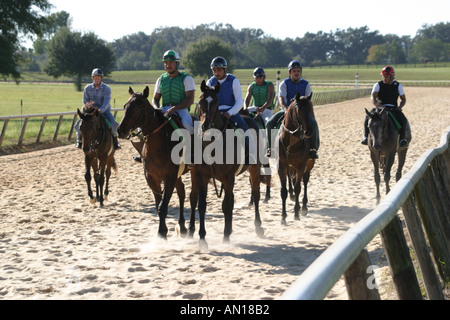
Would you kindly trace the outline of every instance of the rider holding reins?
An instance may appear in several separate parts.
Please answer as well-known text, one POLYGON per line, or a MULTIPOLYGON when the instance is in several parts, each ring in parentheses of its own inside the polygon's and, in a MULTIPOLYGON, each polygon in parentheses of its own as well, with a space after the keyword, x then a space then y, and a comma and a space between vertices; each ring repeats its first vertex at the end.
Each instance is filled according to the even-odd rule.
POLYGON ((272 82, 266 80, 266 77, 264 69, 260 67, 256 67, 253 72, 254 82, 250 84, 247 90, 247 94, 245 98, 245 105, 246 109, 250 112, 254 112, 261 116, 265 125, 272 116, 274 104, 273 102, 274 98, 274 86, 272 82), (253 102, 253 106, 251 106, 251 102, 253 102))
MULTIPOLYGON (((399 129, 400 141, 399 145, 402 149, 408 147, 408 142, 405 137, 407 124, 407 120, 401 109, 406 105, 406 96, 402 85, 395 80, 395 70, 390 66, 385 66, 381 72, 382 77, 382 81, 377 82, 374 86, 371 95, 372 102, 376 108, 394 107, 392 111, 396 119, 400 124, 401 128, 399 129), (398 105, 398 98, 400 98, 400 105, 398 105)), ((364 122, 364 136, 361 142, 361 144, 367 145, 369 132, 368 123, 369 119, 367 115, 364 122)))

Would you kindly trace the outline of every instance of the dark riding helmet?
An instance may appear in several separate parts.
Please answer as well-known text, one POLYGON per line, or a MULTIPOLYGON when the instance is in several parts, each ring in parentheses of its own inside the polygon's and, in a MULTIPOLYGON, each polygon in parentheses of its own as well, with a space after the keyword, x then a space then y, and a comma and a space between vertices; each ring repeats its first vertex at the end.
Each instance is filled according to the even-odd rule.
POLYGON ((288 66, 289 71, 291 71, 291 69, 296 68, 300 68, 302 71, 302 67, 299 61, 295 60, 294 60, 290 62, 288 66))
POLYGON ((258 67, 254 69, 253 74, 254 78, 261 77, 265 76, 265 72, 263 68, 259 67, 258 67))
POLYGON ((221 68, 226 69, 227 67, 227 62, 224 57, 218 56, 211 61, 211 66, 210 64, 211 69, 217 68, 221 68))

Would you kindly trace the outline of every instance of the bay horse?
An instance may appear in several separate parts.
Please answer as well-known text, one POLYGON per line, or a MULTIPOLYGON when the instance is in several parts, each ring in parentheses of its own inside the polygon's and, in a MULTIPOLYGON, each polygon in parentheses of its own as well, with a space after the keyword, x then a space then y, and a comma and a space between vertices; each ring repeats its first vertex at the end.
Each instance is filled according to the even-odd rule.
POLYGON ((102 208, 109 193, 109 181, 111 173, 111 167, 117 174, 117 165, 114 156, 115 150, 113 146, 113 140, 111 131, 101 113, 97 108, 93 108, 86 104, 83 114, 77 108, 77 112, 81 120, 80 129, 82 136, 83 149, 85 156, 85 178, 91 203, 99 202, 102 208), (94 198, 91 186, 91 169, 93 170, 96 187, 96 197, 94 198))
MULTIPOLYGON (((382 108, 374 108, 369 112, 366 108, 365 111, 369 118, 368 126, 369 126, 368 146, 370 151, 371 159, 374 166, 374 177, 376 185, 376 195, 377 205, 380 201, 380 174, 379 170, 381 167, 386 187, 386 195, 390 190, 389 184, 391 176, 391 169, 395 159, 395 155, 398 154, 398 165, 396 175, 396 181, 400 180, 402 173, 402 169, 406 160, 407 148, 399 148, 399 134, 391 114, 392 113, 391 108, 387 107, 382 108)), ((409 122, 407 122, 405 138, 410 142, 412 137, 409 122)))
MULTIPOLYGON (((217 150, 226 154, 227 143, 233 146, 234 152, 234 159, 230 161, 206 163, 203 155, 201 164, 195 163, 195 169, 196 173, 193 177, 193 183, 198 185, 199 236, 201 245, 207 246, 205 238, 206 232, 205 225, 206 201, 209 182, 212 178, 214 186, 218 180, 221 184, 222 188, 220 193, 224 192, 224 198, 222 202, 222 208, 225 222, 223 242, 229 242, 232 231, 232 217, 234 206, 234 191, 235 177, 240 174, 248 170, 250 177, 252 198, 254 202, 255 210, 255 228, 257 236, 263 236, 264 230, 261 226, 261 222, 259 210, 260 193, 259 189, 261 181, 260 164, 258 160, 256 164, 247 165, 239 163, 237 148, 234 139, 228 142, 226 132, 228 122, 223 119, 219 110, 218 99, 217 94, 220 90, 220 82, 214 87, 208 87, 203 79, 201 85, 201 94, 199 100, 199 118, 201 122, 202 132, 203 136, 208 129, 214 129, 221 134, 223 150, 217 150)), ((258 126, 254 120, 248 117, 244 117, 249 127, 258 132, 258 126)), ((213 142, 202 140, 202 155, 205 149, 212 145, 213 142)), ((195 231, 195 217, 191 215, 190 228, 190 232, 195 231)), ((221 197, 216 187, 216 193, 219 198, 221 197)))
MULTIPOLYGON (((179 199, 179 217, 178 221, 180 232, 183 236, 187 234, 184 215, 185 187, 181 179, 181 175, 189 171, 187 166, 173 162, 171 156, 172 149, 179 142, 170 140, 174 129, 165 117, 160 109, 155 109, 150 103, 148 99, 149 95, 149 87, 147 86, 142 93, 135 93, 130 86, 129 91, 130 97, 124 106, 125 112, 124 116, 118 127, 118 133, 120 138, 130 138, 130 133, 136 129, 141 127, 144 143, 135 143, 133 144, 141 155, 144 169, 144 175, 148 185, 152 191, 154 196, 159 218, 159 223, 158 236, 167 240, 168 229, 166 223, 169 202, 175 188, 179 199), (164 189, 161 188, 163 183, 164 189)), ((193 204, 193 210, 195 210, 197 196, 191 193, 191 204, 193 204)))
POLYGON ((301 190, 301 182, 303 179, 304 189, 302 212, 302 216, 306 215, 308 211, 307 205, 308 201, 307 192, 307 187, 310 177, 310 173, 314 166, 315 160, 309 158, 310 141, 313 131, 310 118, 313 108, 311 100, 312 93, 308 96, 301 96, 298 92, 286 111, 281 127, 276 138, 279 145, 279 156, 278 173, 281 185, 282 211, 282 224, 286 224, 286 200, 288 193, 286 186, 287 178, 289 179, 289 183, 293 184, 295 205, 294 208, 294 218, 299 221, 300 217, 299 214, 300 210, 299 197, 301 190))

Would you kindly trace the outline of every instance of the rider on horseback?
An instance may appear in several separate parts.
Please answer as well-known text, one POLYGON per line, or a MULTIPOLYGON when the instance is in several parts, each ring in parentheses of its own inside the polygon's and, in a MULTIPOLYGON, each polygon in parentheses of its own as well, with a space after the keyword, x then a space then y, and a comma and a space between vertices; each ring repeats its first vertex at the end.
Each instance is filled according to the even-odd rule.
POLYGON ((192 136, 194 129, 192 118, 189 112, 190 106, 194 103, 195 91, 196 90, 195 83, 192 77, 186 73, 179 71, 180 59, 178 53, 173 50, 169 50, 164 53, 162 61, 164 62, 165 73, 156 81, 155 90, 152 103, 154 107, 160 107, 160 101, 162 97, 162 110, 165 116, 169 117, 176 113, 180 118, 184 128, 188 130, 192 136))
MULTIPOLYGON (((217 56, 212 60, 210 65, 213 75, 207 82, 206 85, 211 87, 215 87, 217 83, 220 83, 220 90, 218 94, 219 105, 219 109, 226 121, 230 120, 236 127, 242 129, 245 133, 249 128, 247 124, 239 113, 244 104, 242 93, 241 85, 238 79, 233 75, 227 72, 227 61, 222 56, 217 56)), ((250 151, 246 154, 246 158, 245 160, 246 164, 256 163, 256 143, 249 141, 252 140, 252 135, 245 135, 245 149, 250 151)))
MULTIPOLYGON (((113 138, 113 144, 115 149, 120 149, 120 146, 118 142, 118 135, 117 130, 118 124, 115 120, 111 112, 111 88, 107 85, 102 82, 103 78, 103 71, 97 68, 92 71, 92 77, 93 83, 86 86, 84 90, 83 97, 83 104, 98 109, 108 121, 111 127, 113 138)), ((79 119, 75 125, 75 128, 77 137, 76 148, 82 148, 82 135, 79 128, 81 123, 81 119, 79 119)))
MULTIPOLYGON (((267 123, 266 126, 268 142, 266 157, 271 157, 271 130, 276 127, 279 120, 283 117, 291 102, 298 92, 302 96, 309 96, 312 92, 309 82, 302 78, 302 66, 298 61, 294 60, 288 64, 289 73, 289 77, 283 80, 280 85, 279 92, 279 103, 281 107, 281 110, 271 117, 267 123)), ((311 123, 314 129, 310 142, 310 159, 318 159, 317 151, 319 147, 319 135, 318 126, 314 116, 313 110, 312 109, 311 123)))
POLYGON ((255 112, 260 115, 264 121, 264 125, 272 117, 273 113, 272 111, 274 106, 273 99, 274 101, 274 86, 272 82, 266 81, 266 77, 265 72, 263 68, 257 67, 253 71, 254 82, 249 85, 245 99, 245 106, 249 112, 255 112), (253 106, 250 107, 250 104, 253 97, 253 106))
MULTIPOLYGON (((402 149, 408 147, 408 142, 405 138, 407 124, 407 120, 401 109, 406 105, 406 96, 403 87, 399 82, 395 81, 395 70, 390 66, 385 66, 381 72, 382 77, 382 81, 377 82, 374 86, 372 92, 371 99, 376 108, 395 107, 392 111, 396 119, 400 124, 401 128, 399 129, 400 141, 399 145, 402 149), (399 106, 398 104, 398 100, 399 96, 401 101, 399 106)), ((368 124, 369 118, 367 115, 364 122, 364 136, 360 144, 368 145, 368 137, 369 131, 368 124)))

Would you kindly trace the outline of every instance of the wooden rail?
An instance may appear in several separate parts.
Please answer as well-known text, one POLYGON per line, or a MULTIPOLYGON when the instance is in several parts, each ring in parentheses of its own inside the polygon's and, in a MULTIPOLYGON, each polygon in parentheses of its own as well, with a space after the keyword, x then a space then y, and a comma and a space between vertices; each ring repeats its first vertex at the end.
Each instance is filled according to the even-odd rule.
POLYGON ((444 299, 441 283, 448 285, 450 278, 450 155, 448 147, 450 139, 450 126, 442 137, 439 147, 427 151, 390 191, 376 209, 371 212, 343 235, 334 243, 302 273, 296 282, 282 295, 280 299, 300 300, 323 299, 343 274, 350 299, 379 299, 377 286, 371 285, 371 264, 365 246, 380 232, 399 299, 423 299, 397 211, 402 208, 407 228, 423 278, 428 298, 432 300, 444 299))

